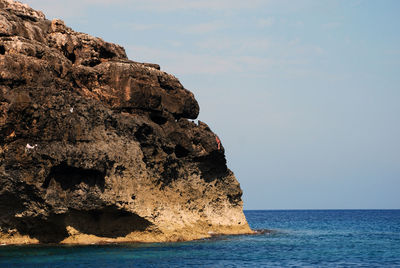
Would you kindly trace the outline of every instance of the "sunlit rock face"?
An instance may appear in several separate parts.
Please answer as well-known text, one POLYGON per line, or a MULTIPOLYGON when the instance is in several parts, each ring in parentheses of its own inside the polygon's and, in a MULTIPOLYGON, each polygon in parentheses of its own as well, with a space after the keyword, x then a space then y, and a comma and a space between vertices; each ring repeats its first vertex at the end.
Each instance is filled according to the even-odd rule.
POLYGON ((41 12, 13 0, 0 0, 0 243, 81 243, 143 241, 175 241, 197 239, 220 233, 235 234, 251 232, 243 213, 240 186, 233 174, 227 167, 223 147, 218 138, 205 123, 190 121, 198 116, 199 106, 192 93, 183 87, 177 78, 160 70, 158 64, 140 63, 129 60, 123 47, 86 34, 75 32, 59 20, 48 21, 41 12))

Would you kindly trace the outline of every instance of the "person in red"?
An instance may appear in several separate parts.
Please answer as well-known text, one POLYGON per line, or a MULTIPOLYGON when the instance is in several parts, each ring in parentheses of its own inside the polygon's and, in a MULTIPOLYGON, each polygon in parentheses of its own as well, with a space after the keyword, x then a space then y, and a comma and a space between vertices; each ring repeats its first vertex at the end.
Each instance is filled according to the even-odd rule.
POLYGON ((218 136, 215 136, 218 147, 217 147, 219 151, 221 146, 220 138, 219 140, 218 136))

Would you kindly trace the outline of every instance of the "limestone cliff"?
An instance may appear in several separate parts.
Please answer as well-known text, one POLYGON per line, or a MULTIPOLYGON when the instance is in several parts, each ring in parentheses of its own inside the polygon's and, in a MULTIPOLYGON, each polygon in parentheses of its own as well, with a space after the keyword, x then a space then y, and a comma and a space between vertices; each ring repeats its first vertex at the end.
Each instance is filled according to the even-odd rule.
POLYGON ((177 241, 207 237, 214 233, 235 234, 251 232, 243 213, 240 186, 233 174, 227 167, 223 147, 216 136, 205 123, 190 121, 198 116, 199 106, 192 93, 183 87, 177 78, 160 70, 157 64, 140 63, 129 60, 122 47, 70 29, 60 20, 48 21, 42 13, 13 0, 0 0, 0 243, 84 243, 128 241, 177 241))

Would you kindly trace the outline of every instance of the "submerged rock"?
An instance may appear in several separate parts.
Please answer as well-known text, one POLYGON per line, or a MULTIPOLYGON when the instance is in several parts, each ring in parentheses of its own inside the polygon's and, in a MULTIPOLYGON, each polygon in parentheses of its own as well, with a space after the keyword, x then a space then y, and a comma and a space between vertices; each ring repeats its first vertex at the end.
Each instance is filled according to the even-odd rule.
POLYGON ((183 87, 177 78, 160 70, 159 65, 130 61, 122 47, 70 29, 60 20, 47 21, 42 12, 36 11, 23 4, 10 0, 0 0, 0 243, 83 243, 133 241, 175 241, 197 239, 219 233, 226 234, 247 233, 251 232, 243 213, 240 186, 233 174, 227 167, 223 148, 218 138, 205 123, 190 121, 198 116, 199 106, 192 93, 183 87))

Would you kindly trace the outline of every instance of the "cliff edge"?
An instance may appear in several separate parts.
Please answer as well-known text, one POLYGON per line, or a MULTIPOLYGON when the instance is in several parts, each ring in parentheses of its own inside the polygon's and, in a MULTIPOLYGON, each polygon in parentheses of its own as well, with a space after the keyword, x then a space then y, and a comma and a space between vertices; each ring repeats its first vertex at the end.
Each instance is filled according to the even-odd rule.
POLYGON ((35 243, 70 243, 183 241, 208 237, 213 234, 233 234, 252 233, 243 214, 240 186, 233 173, 227 168, 223 147, 218 138, 205 123, 190 121, 198 116, 199 106, 192 93, 183 87, 177 78, 160 70, 159 65, 132 61, 127 58, 124 48, 69 28, 60 20, 47 20, 42 12, 33 10, 26 5, 10 0, 0 0, 0 243, 12 244, 35 243))

